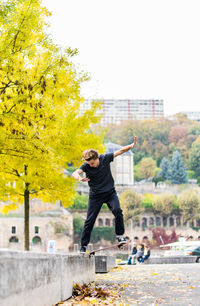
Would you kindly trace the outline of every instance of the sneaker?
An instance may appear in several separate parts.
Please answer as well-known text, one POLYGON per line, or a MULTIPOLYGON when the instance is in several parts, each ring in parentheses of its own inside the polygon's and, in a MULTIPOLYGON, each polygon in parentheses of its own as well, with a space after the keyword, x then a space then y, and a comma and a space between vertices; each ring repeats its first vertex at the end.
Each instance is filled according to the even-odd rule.
POLYGON ((81 246, 80 251, 81 254, 85 254, 86 252, 86 246, 81 246))
POLYGON ((126 244, 127 242, 127 240, 122 236, 117 236, 118 243, 121 244, 126 244))

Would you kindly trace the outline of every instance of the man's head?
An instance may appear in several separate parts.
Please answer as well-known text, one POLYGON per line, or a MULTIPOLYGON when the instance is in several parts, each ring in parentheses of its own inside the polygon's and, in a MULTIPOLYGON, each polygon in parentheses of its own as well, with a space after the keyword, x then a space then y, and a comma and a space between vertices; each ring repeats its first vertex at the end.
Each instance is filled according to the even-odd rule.
POLYGON ((98 167, 99 165, 99 156, 98 151, 97 151, 93 149, 88 149, 90 150, 85 150, 82 155, 83 159, 91 166, 89 167, 98 167))

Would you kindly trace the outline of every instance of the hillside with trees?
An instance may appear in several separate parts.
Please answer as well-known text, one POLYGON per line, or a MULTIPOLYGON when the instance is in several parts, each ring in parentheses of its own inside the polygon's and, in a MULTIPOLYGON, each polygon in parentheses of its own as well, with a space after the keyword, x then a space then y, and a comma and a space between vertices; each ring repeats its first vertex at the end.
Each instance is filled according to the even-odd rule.
POLYGON ((162 171, 162 180, 170 180, 171 175, 171 183, 187 183, 187 178, 198 178, 200 175, 200 122, 196 121, 190 120, 184 114, 177 114, 172 118, 162 118, 155 120, 143 120, 125 121, 117 125, 109 125, 106 129, 104 142, 112 142, 123 145, 133 142, 134 136, 138 135, 138 143, 134 150, 135 180, 147 179, 149 177, 154 177, 160 175, 160 171, 162 171), (181 179, 176 177, 174 171, 178 171, 181 170, 181 179), (174 167, 176 164, 176 170, 174 167))

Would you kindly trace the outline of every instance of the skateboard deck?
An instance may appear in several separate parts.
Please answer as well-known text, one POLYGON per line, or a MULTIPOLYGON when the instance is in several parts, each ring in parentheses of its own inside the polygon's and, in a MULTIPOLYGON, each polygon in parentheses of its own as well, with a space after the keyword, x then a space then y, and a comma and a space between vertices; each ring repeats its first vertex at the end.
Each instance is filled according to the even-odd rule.
POLYGON ((97 249, 89 252, 86 254, 89 254, 89 256, 94 255, 95 255, 96 252, 98 252, 114 248, 118 247, 120 249, 124 249, 122 248, 130 243, 128 240, 128 242, 121 244, 123 243, 118 243, 111 246, 106 247, 97 249))

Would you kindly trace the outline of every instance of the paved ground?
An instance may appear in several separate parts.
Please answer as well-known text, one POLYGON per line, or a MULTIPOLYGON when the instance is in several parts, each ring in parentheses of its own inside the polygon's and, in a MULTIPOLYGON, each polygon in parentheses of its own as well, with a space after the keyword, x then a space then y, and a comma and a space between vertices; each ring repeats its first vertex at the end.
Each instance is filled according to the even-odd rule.
POLYGON ((119 305, 157 305, 194 306, 200 306, 200 264, 196 263, 197 264, 177 264, 147 265, 121 266, 106 274, 96 274, 96 282, 103 285, 108 284, 120 284, 120 292, 123 302, 124 303, 119 305))

